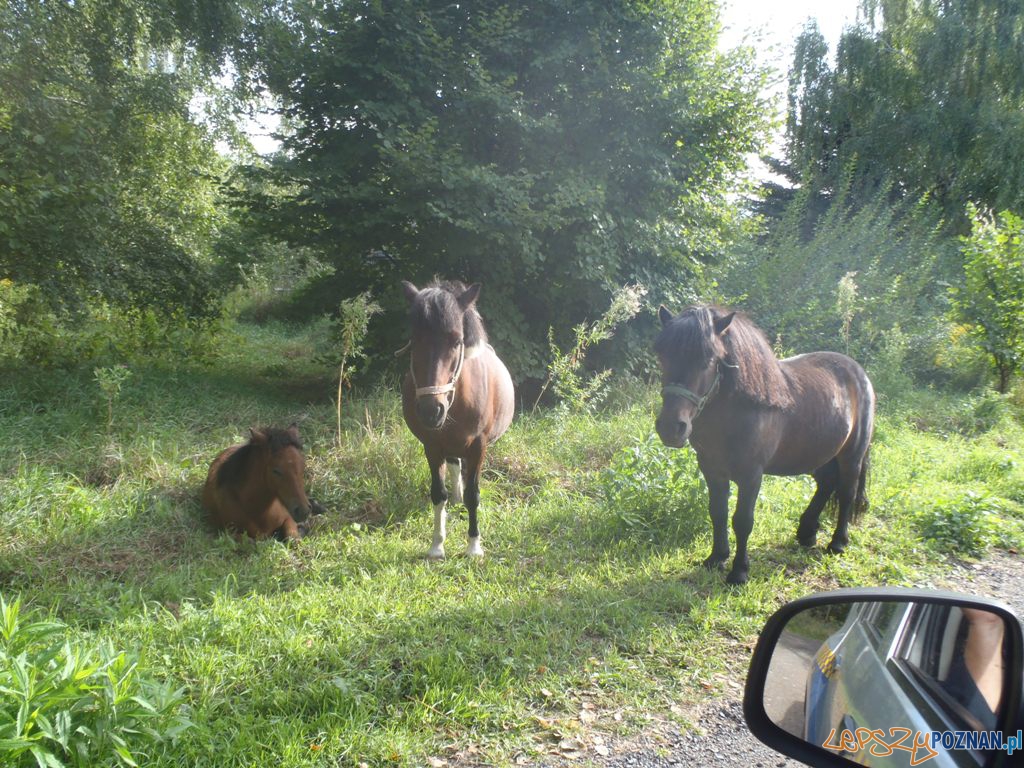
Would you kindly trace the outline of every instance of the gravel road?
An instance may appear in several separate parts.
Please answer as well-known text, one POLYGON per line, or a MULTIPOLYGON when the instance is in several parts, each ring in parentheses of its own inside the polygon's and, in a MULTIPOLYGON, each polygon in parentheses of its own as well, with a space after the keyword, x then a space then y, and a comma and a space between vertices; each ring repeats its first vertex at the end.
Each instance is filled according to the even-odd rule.
MULTIPOLYGON (((601 751, 608 753, 603 755, 590 751, 573 760, 552 758, 541 765, 562 768, 569 766, 591 766, 603 768, 674 768, 693 765, 722 766, 742 765, 751 768, 795 768, 804 764, 784 757, 760 743, 750 733, 743 720, 740 690, 733 695, 707 703, 696 720, 703 728, 703 733, 681 732, 675 724, 664 724, 641 736, 619 743, 607 739, 603 742, 601 751)), ((1024 559, 1020 555, 997 552, 981 563, 956 565, 943 580, 919 586, 994 598, 1007 604, 1020 616, 1024 618, 1024 559)))

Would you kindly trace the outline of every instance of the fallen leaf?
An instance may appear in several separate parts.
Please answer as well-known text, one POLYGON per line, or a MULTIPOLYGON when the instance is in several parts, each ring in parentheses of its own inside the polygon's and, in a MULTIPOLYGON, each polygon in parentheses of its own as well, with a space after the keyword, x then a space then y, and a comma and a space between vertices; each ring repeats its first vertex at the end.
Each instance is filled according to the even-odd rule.
POLYGON ((429 765, 433 768, 442 768, 448 765, 447 761, 443 759, 431 756, 426 758, 429 765))
POLYGON ((608 747, 600 744, 594 746, 594 751, 598 754, 602 756, 607 756, 611 753, 608 747))
POLYGON ((553 695, 551 691, 545 688, 541 688, 540 691, 541 695, 542 695, 546 698, 552 698, 553 695))

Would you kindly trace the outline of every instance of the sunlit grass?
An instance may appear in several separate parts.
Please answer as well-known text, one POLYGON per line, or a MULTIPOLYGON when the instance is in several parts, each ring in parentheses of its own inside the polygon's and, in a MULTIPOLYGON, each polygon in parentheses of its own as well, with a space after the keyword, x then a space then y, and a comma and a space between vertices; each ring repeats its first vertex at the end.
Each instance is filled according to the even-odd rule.
MULTIPOLYGON (((481 525, 487 557, 476 563, 459 555, 467 537, 464 515, 452 514, 447 562, 425 561, 431 530, 427 469, 419 445, 404 427, 394 391, 356 392, 345 402, 343 441, 335 439, 331 375, 308 362, 308 346, 284 326, 239 331, 223 368, 137 369, 115 405, 112 434, 105 433, 106 407, 88 372, 63 377, 59 386, 42 375, 17 377, 0 389, 0 510, 0 588, 8 599, 20 594, 27 608, 59 616, 86 640, 105 639, 140 652, 149 672, 186 691, 194 726, 153 765, 420 765, 427 756, 500 762, 520 753, 540 756, 566 735, 586 742, 593 729, 636 729, 647 717, 725 690, 741 681, 752 643, 766 616, 788 598, 838 586, 925 583, 940 571, 946 555, 919 535, 918 511, 938 495, 981 490, 998 498, 1008 522, 1024 517, 1020 426, 1007 420, 975 437, 919 429, 912 413, 883 413, 873 454, 869 512, 853 527, 850 550, 838 559, 796 545, 795 526, 813 488, 807 478, 766 478, 751 544, 751 582, 738 590, 698 565, 711 548, 706 508, 692 503, 658 517, 684 516, 686 525, 644 526, 605 502, 606 476, 619 451, 652 432, 654 396, 608 414, 522 416, 491 452, 484 478, 481 525), (197 499, 209 462, 220 448, 245 438, 249 426, 297 422, 307 443, 309 491, 331 510, 304 541, 289 548, 273 542, 237 542, 208 530, 197 499), (271 357, 281 347, 292 357, 271 357)), ((826 544, 831 521, 824 521, 819 543, 826 544)))

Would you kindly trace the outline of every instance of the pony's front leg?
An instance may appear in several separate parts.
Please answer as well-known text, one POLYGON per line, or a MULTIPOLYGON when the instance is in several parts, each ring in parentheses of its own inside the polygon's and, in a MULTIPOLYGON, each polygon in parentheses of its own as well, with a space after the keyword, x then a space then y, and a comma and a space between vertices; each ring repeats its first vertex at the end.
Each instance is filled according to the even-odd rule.
POLYGON ((747 549, 748 540, 753 528, 754 510, 762 479, 761 473, 757 473, 753 477, 737 482, 738 489, 736 510, 733 517, 733 530, 735 534, 737 547, 732 569, 726 579, 728 583, 738 585, 746 583, 748 579, 749 569, 749 561, 747 549))
POLYGON ((446 509, 448 496, 444 481, 445 469, 444 457, 427 452, 427 458, 431 474, 431 497, 434 513, 434 527, 432 544, 427 557, 433 559, 441 559, 445 558, 446 522, 447 511, 446 509))
POLYGON ((730 554, 728 534, 728 506, 730 491, 729 479, 711 478, 705 476, 709 491, 709 511, 713 529, 713 547, 710 556, 703 561, 704 567, 711 569, 723 567, 730 554))
POLYGON ((480 542, 480 534, 478 526, 478 511, 480 496, 480 479, 485 449, 482 441, 478 441, 471 446, 465 459, 466 479, 464 494, 464 501, 468 514, 469 525, 468 536, 467 557, 483 557, 484 551, 480 542))

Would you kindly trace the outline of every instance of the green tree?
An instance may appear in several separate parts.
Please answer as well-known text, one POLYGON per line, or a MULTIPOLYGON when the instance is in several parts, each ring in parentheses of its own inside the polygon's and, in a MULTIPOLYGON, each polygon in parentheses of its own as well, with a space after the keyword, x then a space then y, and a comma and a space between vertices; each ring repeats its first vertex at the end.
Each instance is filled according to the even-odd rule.
POLYGON ((834 193, 850 173, 858 186, 890 185, 891 192, 915 200, 927 195, 940 204, 950 225, 967 227, 963 212, 969 200, 995 210, 1024 210, 1024 4, 999 0, 861 0, 862 24, 845 31, 839 42, 834 68, 827 62, 828 49, 816 28, 810 25, 799 38, 790 75, 787 160, 810 187, 834 193))
POLYGON ((569 344, 573 325, 606 304, 617 284, 640 281, 673 306, 692 297, 701 265, 718 258, 738 222, 727 196, 748 152, 757 148, 768 112, 756 97, 760 78, 745 55, 718 52, 716 7, 712 0, 629 0, 453 3, 434 0, 316 4, 280 1, 262 18, 248 65, 280 99, 293 132, 285 139, 285 157, 268 174, 291 193, 285 201, 271 198, 263 208, 265 226, 299 244, 316 246, 337 265, 333 296, 369 289, 386 301, 402 278, 421 280, 436 274, 485 283, 482 306, 493 335, 519 376, 544 375, 549 325, 569 344))
POLYGON ((995 216, 983 214, 971 205, 969 212, 973 222, 971 234, 963 238, 965 283, 953 291, 953 305, 957 319, 968 324, 973 334, 989 357, 998 379, 997 388, 1000 393, 1006 393, 1013 375, 1024 369, 1024 219, 1008 211, 1004 211, 995 216))
POLYGON ((99 299, 116 305, 203 314, 210 306, 210 241, 218 223, 215 180, 222 166, 209 131, 192 116, 190 102, 200 89, 209 86, 221 56, 221 42, 238 29, 234 5, 223 0, 80 0, 74 3, 13 1, 0 4, 0 278, 39 286, 52 307, 68 311, 99 299))

